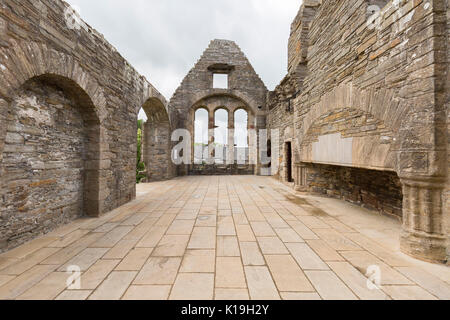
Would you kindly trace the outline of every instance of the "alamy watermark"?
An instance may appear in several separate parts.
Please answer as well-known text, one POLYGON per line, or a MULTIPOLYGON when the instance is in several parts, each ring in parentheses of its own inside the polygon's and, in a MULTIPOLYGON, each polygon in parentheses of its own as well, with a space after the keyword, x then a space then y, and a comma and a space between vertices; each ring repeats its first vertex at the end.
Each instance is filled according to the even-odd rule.
POLYGON ((80 30, 82 27, 84 23, 81 18, 80 14, 81 10, 78 6, 72 5, 74 6, 68 6, 64 11, 64 16, 66 24, 67 27, 72 30, 80 30))
POLYGON ((376 265, 372 265, 367 268, 366 275, 367 279, 366 284, 368 289, 371 290, 381 290, 381 280, 382 275, 380 267, 376 265))
MULTIPOLYGON (((171 134, 171 142, 176 144, 172 149, 171 156, 172 162, 176 165, 184 165, 199 164, 208 165, 217 164, 230 165, 234 164, 243 165, 256 165, 269 166, 276 171, 279 166, 279 129, 272 130, 262 129, 258 130, 250 129, 246 131, 244 137, 247 137, 248 143, 243 145, 235 144, 233 139, 228 139, 235 136, 235 129, 228 129, 228 137, 222 137, 223 133, 217 132, 209 132, 210 137, 214 137, 214 141, 228 141, 225 143, 218 143, 214 142, 204 143, 194 143, 190 130, 178 129, 171 134)), ((236 132, 238 136, 241 133, 236 132)))
POLYGON ((80 290, 81 288, 81 268, 76 265, 72 265, 67 267, 66 271, 69 275, 66 281, 66 288, 69 290, 80 290))
POLYGON ((384 8, 380 8, 380 6, 376 5, 372 5, 368 6, 367 11, 369 17, 366 24, 369 30, 375 30, 373 29, 382 30, 382 23, 384 14, 393 10, 395 20, 401 18, 401 4, 402 0, 394 0, 387 4, 384 8))

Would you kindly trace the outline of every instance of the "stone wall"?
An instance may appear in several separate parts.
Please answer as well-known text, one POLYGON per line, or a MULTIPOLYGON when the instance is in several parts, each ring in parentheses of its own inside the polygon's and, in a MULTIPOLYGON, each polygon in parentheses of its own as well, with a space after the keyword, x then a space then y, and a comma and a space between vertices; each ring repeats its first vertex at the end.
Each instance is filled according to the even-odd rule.
MULTIPOLYGON (((215 39, 211 42, 198 61, 186 76, 172 97, 170 103, 178 112, 178 128, 187 129, 194 139, 194 119, 195 111, 199 108, 206 108, 209 113, 209 145, 214 144, 214 113, 216 109, 221 108, 228 110, 229 130, 234 130, 234 112, 241 108, 246 110, 249 114, 248 129, 266 128, 266 115, 267 111, 266 102, 267 89, 238 45, 232 41, 215 39), (213 74, 228 74, 228 88, 222 89, 213 87, 213 74)), ((187 166, 180 166, 179 174, 187 174, 193 171, 187 166)), ((229 133, 228 145, 234 145, 233 133, 229 133)), ((255 173, 259 173, 259 166, 255 166, 255 173)))
MULTIPOLYGON (((447 171, 450 167, 450 68, 449 70, 450 63, 450 47, 449 43, 450 39, 450 1, 447 0, 446 14, 447 18, 447 32, 446 36, 447 54, 447 73, 446 86, 444 92, 446 93, 446 97, 443 98, 446 99, 445 108, 447 115, 447 158, 447 171)), ((446 228, 446 234, 450 234, 450 174, 448 174, 447 179, 444 198, 444 204, 445 202, 444 211, 444 220, 446 228)), ((450 239, 447 248, 447 256, 450 256, 450 239)))
POLYGON ((2 202, 0 209, 0 251, 13 247, 76 217, 84 215, 96 216, 109 211, 135 198, 135 182, 137 115, 139 109, 150 99, 160 100, 169 114, 173 113, 160 93, 131 67, 127 61, 97 32, 76 17, 65 2, 57 0, 3 0, 0 9, 0 196, 2 202))
POLYGON ((315 16, 318 8, 323 0, 304 0, 302 5, 296 17, 292 23, 288 47, 288 71, 290 75, 293 72, 301 65, 305 63, 307 58, 309 45, 309 30, 311 23, 315 16))
MULTIPOLYGON (((402 251, 426 260, 441 261, 448 260, 448 196, 448 58, 448 0, 381 1, 361 0, 352 1, 334 0, 319 1, 305 1, 293 25, 289 45, 288 78, 296 68, 306 69, 306 75, 301 82, 299 95, 294 100, 293 133, 295 150, 294 155, 296 163, 318 163, 359 168, 396 171, 402 183, 404 201, 403 205, 404 229, 402 236, 402 251), (373 5, 381 6, 378 19, 371 19, 373 5)), ((273 114, 269 118, 277 119, 281 104, 276 102, 269 106, 273 114)), ((277 127, 277 123, 273 120, 272 127, 277 127)))
POLYGON ((146 145, 144 159, 148 176, 148 182, 167 180, 175 176, 172 166, 172 162, 170 157, 171 149, 170 139, 171 135, 170 127, 165 123, 150 123, 146 123, 144 132, 145 132, 144 140, 146 145))
POLYGON ((383 122, 370 114, 367 114, 360 110, 349 108, 342 108, 342 109, 330 111, 321 116, 312 124, 302 142, 302 153, 299 160, 304 162, 324 163, 372 169, 389 169, 394 170, 396 161, 392 146, 395 142, 395 137, 391 130, 387 128, 383 122))
POLYGON ((170 105, 179 110, 179 126, 186 127, 190 120, 188 117, 191 107, 200 100, 209 96, 220 95, 226 95, 236 97, 253 109, 254 113, 266 111, 266 97, 267 89, 262 81, 256 73, 248 60, 237 44, 232 41, 215 39, 211 42, 193 68, 191 69, 175 92, 170 101, 170 105), (213 89, 213 73, 224 74, 228 74, 229 78, 228 89, 213 89))
MULTIPOLYGON (((450 210, 449 167, 449 51, 448 38, 450 14, 448 0, 305 0, 291 28, 288 58, 288 75, 274 91, 270 93, 238 46, 232 41, 214 40, 182 82, 169 103, 145 78, 139 75, 101 35, 77 17, 64 1, 56 0, 3 0, 0 9, 0 127, 0 251, 13 247, 76 217, 84 215, 99 216, 135 198, 135 180, 137 113, 142 106, 150 120, 145 126, 144 157, 151 177, 157 180, 174 177, 177 169, 171 164, 169 132, 177 128, 188 129, 193 136, 193 109, 203 106, 210 110, 209 129, 214 127, 213 111, 220 107, 229 110, 230 119, 235 108, 243 107, 250 113, 249 129, 278 129, 279 155, 282 164, 276 174, 285 179, 287 169, 284 148, 289 141, 293 147, 293 164, 309 170, 296 170, 296 185, 365 204, 387 213, 399 216, 399 204, 402 196, 403 228, 401 245, 404 252, 425 260, 444 262, 449 259, 450 210), (212 88, 214 73, 229 75, 228 89, 212 88), (380 6, 380 16, 373 20, 374 5, 380 6), (399 177, 402 188, 401 198, 398 180, 393 172, 399 177)), ((209 130, 209 144, 214 142, 213 130, 209 130)), ((179 167, 178 174, 188 173, 187 167, 179 167)), ((259 162, 254 171, 260 173, 259 162)))
POLYGON ((160 100, 153 98, 144 103, 143 109, 147 116, 147 120, 144 125, 142 146, 143 160, 146 167, 147 177, 146 182, 152 182, 170 179, 176 176, 176 168, 171 159, 171 152, 174 145, 171 140, 172 130, 172 123, 176 121, 178 115, 175 109, 169 107, 168 105, 164 106, 160 100))
POLYGON ((395 172, 370 170, 340 166, 335 166, 315 164, 305 164, 306 174, 306 186, 305 190, 312 192, 326 195, 331 197, 338 198, 360 205, 372 210, 376 210, 385 215, 393 216, 400 220, 402 219, 402 203, 403 199, 402 192, 402 188, 400 180, 395 172))
MULTIPOLYGON (((274 91, 268 93, 268 106, 270 110, 268 117, 268 128, 277 130, 279 136, 275 139, 272 138, 273 147, 278 146, 278 152, 273 154, 279 158, 271 161, 278 161, 280 165, 272 168, 272 175, 283 181, 287 182, 286 152, 285 148, 287 141, 295 145, 294 128, 294 122, 295 100, 301 95, 304 80, 308 74, 308 71, 306 62, 309 44, 308 37, 310 25, 314 18, 321 2, 320 0, 305 0, 291 26, 291 30, 288 45, 288 73, 274 91)), ((294 150, 292 162, 293 166, 298 159, 298 153, 294 150)), ((272 129, 271 135, 276 134, 272 129)), ((295 172, 294 167, 291 171, 295 172)))
POLYGON ((83 110, 56 88, 42 83, 34 81, 30 83, 19 92, 12 105, 9 116, 3 162, 3 169, 5 174, 2 178, 8 188, 2 199, 2 222, 0 226, 1 241, 0 246, 13 246, 21 241, 29 235, 48 231, 56 225, 64 223, 80 216, 83 211, 83 161, 88 142, 85 125, 81 114, 83 110))

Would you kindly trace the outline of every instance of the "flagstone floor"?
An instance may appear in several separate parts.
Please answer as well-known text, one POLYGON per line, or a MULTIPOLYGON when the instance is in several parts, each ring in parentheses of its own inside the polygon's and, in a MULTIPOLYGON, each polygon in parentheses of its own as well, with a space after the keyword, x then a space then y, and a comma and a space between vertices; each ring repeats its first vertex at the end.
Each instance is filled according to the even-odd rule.
POLYGON ((321 299, 450 299, 450 267, 415 260, 399 252, 400 223, 396 220, 342 201, 304 194, 294 194, 291 190, 272 178, 249 176, 224 176, 220 177, 184 177, 169 181, 139 185, 136 200, 97 219, 80 219, 55 231, 8 252, 0 255, 0 299, 151 299, 199 299, 203 300, 252 299, 291 299, 298 300, 321 299))

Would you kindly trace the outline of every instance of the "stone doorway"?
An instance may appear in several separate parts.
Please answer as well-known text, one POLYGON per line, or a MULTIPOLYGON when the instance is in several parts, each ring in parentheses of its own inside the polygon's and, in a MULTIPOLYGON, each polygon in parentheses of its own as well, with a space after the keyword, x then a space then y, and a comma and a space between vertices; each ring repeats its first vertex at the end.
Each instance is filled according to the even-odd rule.
POLYGON ((172 178, 175 174, 175 169, 171 160, 171 128, 169 115, 162 101, 156 98, 149 98, 142 107, 147 117, 147 121, 143 124, 142 143, 142 153, 146 171, 147 178, 147 182, 162 181, 172 178))
POLYGON ((290 183, 294 182, 292 171, 292 143, 290 142, 286 142, 285 147, 286 168, 286 181, 290 183))
POLYGON ((4 204, 0 210, 3 222, 0 228, 0 251, 15 247, 37 236, 82 216, 98 216, 102 209, 99 201, 100 157, 100 124, 92 102, 86 92, 72 80, 61 76, 46 74, 29 79, 18 89, 10 104, 6 138, 6 146, 2 153, 3 160, 0 164, 1 180, 1 198, 4 204))

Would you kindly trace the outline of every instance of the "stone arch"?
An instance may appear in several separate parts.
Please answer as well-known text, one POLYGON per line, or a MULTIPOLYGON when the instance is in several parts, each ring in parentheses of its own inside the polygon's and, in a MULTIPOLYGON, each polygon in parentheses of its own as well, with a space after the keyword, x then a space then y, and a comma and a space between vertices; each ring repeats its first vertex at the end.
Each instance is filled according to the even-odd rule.
POLYGON ((248 114, 248 121, 249 129, 254 128, 255 117, 257 113, 246 100, 233 94, 223 93, 215 93, 203 95, 199 94, 199 99, 196 98, 196 102, 191 106, 190 111, 190 120, 191 124, 188 129, 193 130, 193 121, 195 113, 199 108, 204 108, 208 111, 210 120, 210 127, 212 128, 214 125, 214 116, 215 112, 219 109, 224 109, 228 111, 229 127, 230 129, 234 128, 234 115, 237 110, 241 109, 245 110, 248 114), (222 98, 234 100, 240 102, 229 105, 224 105, 227 104, 219 100, 222 98), (213 101, 211 105, 205 103, 209 100, 216 100, 218 101, 213 101))
POLYGON ((398 145, 394 139, 394 133, 385 127, 384 123, 359 108, 349 108, 337 109, 333 108, 313 121, 305 135, 301 139, 299 157, 297 164, 296 182, 300 190, 304 188, 309 191, 330 195, 376 210, 381 213, 401 219, 403 197, 402 184, 398 174, 395 170, 396 166, 398 145))
MULTIPOLYGON (((376 137, 368 135, 363 135, 357 139, 366 140, 359 145, 373 150, 384 145, 386 155, 382 157, 377 163, 356 163, 356 167, 380 170, 387 170, 396 172, 402 185, 403 205, 402 204, 403 226, 401 238, 401 247, 402 251, 418 258, 431 261, 444 262, 448 260, 447 248, 448 237, 445 233, 444 219, 445 207, 442 196, 445 189, 446 177, 442 153, 435 144, 434 133, 436 125, 433 121, 421 126, 417 118, 421 108, 429 104, 424 98, 419 107, 409 105, 410 101, 400 97, 391 89, 379 88, 361 89, 354 87, 352 83, 345 83, 324 94, 319 102, 313 106, 302 120, 297 136, 301 159, 311 160, 311 156, 305 148, 312 131, 314 124, 322 115, 329 115, 349 108, 373 117, 381 122, 391 135, 391 143, 375 141, 376 137), (386 150, 389 145, 389 151, 386 150)), ((362 148, 361 155, 365 152, 362 148)))
POLYGON ((208 108, 206 107, 208 106, 202 105, 198 105, 200 106, 195 106, 192 108, 194 113, 200 109, 204 109, 209 112, 208 108))
POLYGON ((226 96, 234 98, 241 101, 254 115, 256 115, 262 112, 258 107, 258 103, 252 98, 246 94, 238 90, 232 90, 213 89, 198 91, 191 100, 195 102, 191 105, 193 106, 197 105, 201 101, 214 96, 226 96))
MULTIPOLYGON (((214 90, 208 90, 196 94, 195 103, 190 106, 189 115, 186 125, 191 134, 195 134, 195 125, 194 127, 195 113, 200 109, 205 109, 208 113, 209 118, 208 123, 208 130, 209 134, 208 141, 208 151, 210 159, 214 158, 215 150, 213 146, 215 131, 215 119, 216 111, 222 109, 226 111, 228 115, 228 135, 226 153, 227 163, 219 164, 220 168, 212 168, 211 175, 218 170, 224 170, 221 174, 230 173, 234 172, 236 168, 242 169, 242 173, 247 174, 254 171, 254 167, 251 163, 244 166, 235 166, 236 162, 232 160, 235 158, 234 138, 235 120, 234 116, 236 111, 240 109, 244 110, 248 116, 248 129, 254 129, 256 121, 255 111, 245 99, 243 95, 238 96, 229 92, 231 90, 222 90, 216 89, 214 90)), ((209 161, 208 165, 213 165, 212 161, 209 161)), ((194 164, 189 170, 196 167, 194 164)), ((192 153, 194 156, 194 146, 192 153)))
POLYGON ((97 216, 103 211, 103 197, 109 189, 101 187, 102 171, 109 164, 101 158, 101 144, 102 131, 100 122, 92 101, 87 93, 71 79, 53 74, 46 74, 29 78, 10 98, 5 133, 5 145, 2 151, 1 172, 2 177, 1 196, 6 204, 2 210, 6 220, 11 219, 11 227, 5 233, 6 239, 0 239, 11 247, 27 240, 27 236, 49 231, 54 227, 84 215, 97 216), (22 231, 18 234, 14 234, 18 224, 22 231), (35 220, 41 222, 36 225, 35 220))
MULTIPOLYGON (((232 118, 230 122, 230 124, 234 130, 236 129, 235 124, 236 126, 236 113, 241 110, 243 110, 247 115, 247 130, 250 130, 255 128, 254 124, 254 120, 255 116, 251 109, 246 106, 240 106, 236 108, 235 108, 230 111, 230 114, 232 118)), ((249 147, 250 145, 250 133, 251 132, 247 131, 247 141, 249 147)), ((234 142, 234 138, 233 136, 233 140, 234 142)))
POLYGON ((234 114, 238 111, 240 110, 244 110, 250 117, 250 115, 255 116, 255 115, 252 109, 245 105, 244 105, 233 109, 232 110, 231 112, 234 114))
POLYGON ((211 111, 214 113, 215 113, 219 110, 221 110, 221 109, 226 111, 229 115, 230 111, 231 113, 230 109, 225 106, 216 106, 218 107, 213 107, 215 108, 211 111))
POLYGON ((24 85, 32 79, 39 80, 58 87, 79 103, 85 105, 87 109, 92 110, 89 114, 89 119, 84 120, 95 123, 97 135, 95 139, 98 153, 90 159, 86 165, 90 168, 86 174, 87 179, 91 184, 93 189, 87 194, 89 200, 85 210, 88 215, 97 216, 104 212, 104 200, 109 196, 109 189, 103 176, 105 171, 109 169, 110 161, 106 156, 108 149, 106 130, 102 127, 107 117, 106 99, 102 88, 98 81, 88 73, 74 57, 48 47, 43 43, 19 41, 11 39, 10 46, 0 48, 0 67, 2 71, 0 75, 0 106, 5 105, 0 110, 0 154, 3 154, 4 144, 6 133, 6 127, 7 115, 11 108, 10 104, 24 85))
POLYGON ((302 128, 299 136, 305 136, 309 130, 314 121, 323 115, 331 112, 335 110, 339 110, 349 108, 355 109, 371 115, 375 118, 383 122, 388 129, 397 134, 405 116, 408 112, 408 106, 406 102, 402 102, 394 97, 394 91, 390 89, 369 89, 365 90, 357 88, 350 82, 339 85, 323 95, 318 103, 311 108, 302 120, 302 128))
POLYGON ((155 97, 150 97, 152 98, 148 98, 142 106, 147 116, 149 121, 154 122, 162 122, 169 123, 170 127, 170 120, 168 110, 167 108, 161 100, 155 97))
MULTIPOLYGON (((102 89, 97 80, 84 71, 82 67, 74 57, 47 47, 45 44, 34 42, 21 42, 10 39, 11 47, 0 47, 0 68, 2 71, 0 74, 0 163, 1 165, 7 124, 7 115, 10 109, 9 105, 23 85, 31 79, 41 76, 51 77, 71 80, 72 85, 67 85, 69 90, 71 86, 80 88, 89 98, 92 107, 100 124, 107 118, 106 100, 102 89)), ((103 155, 106 151, 107 143, 101 143, 107 140, 106 131, 101 128, 100 143, 102 149, 100 157, 103 161, 103 155)), ((99 203, 98 213, 104 212, 99 203)), ((107 191, 107 185, 102 185, 103 190, 107 191)))
POLYGON ((7 101, 11 101, 18 89, 28 80, 41 75, 55 75, 70 79, 80 87, 89 96, 100 123, 104 121, 107 115, 106 101, 103 90, 98 81, 85 71, 79 62, 72 56, 56 50, 49 48, 44 44, 35 42, 21 42, 10 39, 11 46, 6 48, 4 47, 0 48, 0 67, 2 71, 0 74, 0 97, 7 101))
POLYGON ((169 179, 175 175, 174 166, 171 160, 171 139, 172 127, 167 107, 162 100, 156 97, 151 97, 146 100, 142 107, 147 116, 147 120, 144 125, 143 140, 143 154, 144 162, 146 166, 148 181, 159 181, 169 179))
POLYGON ((195 120, 195 115, 197 112, 197 111, 202 109, 206 111, 208 114, 208 118, 212 117, 210 115, 210 114, 215 112, 210 111, 207 106, 203 105, 199 105, 191 108, 191 112, 189 119, 190 117, 192 124, 195 120))
MULTIPOLYGON (((254 115, 250 109, 245 106, 239 106, 241 107, 234 108, 229 112, 232 117, 232 128, 235 129, 236 119, 236 113, 241 110, 243 110, 247 115, 247 130, 252 129, 251 119, 254 115)), ((249 138, 248 136, 247 139, 249 138)))
POLYGON ((136 106, 135 113, 137 115, 142 107, 146 104, 152 103, 153 104, 163 108, 168 116, 171 129, 175 127, 174 111, 169 104, 162 94, 144 79, 144 92, 143 92, 141 104, 136 106))
POLYGON ((242 107, 249 108, 247 103, 241 99, 235 96, 227 94, 222 94, 214 93, 216 94, 199 95, 198 100, 196 97, 195 103, 192 104, 189 110, 190 114, 189 121, 192 122, 194 114, 199 108, 203 108, 207 110, 209 114, 211 120, 213 120, 215 112, 219 109, 225 109, 228 113, 230 117, 236 108, 242 107), (235 106, 237 101, 239 105, 238 107, 235 106))
MULTIPOLYGON (((351 81, 335 87, 323 95, 318 103, 312 106, 303 118, 299 127, 296 127, 296 137, 295 142, 296 150, 302 159, 300 154, 301 146, 308 137, 311 127, 317 119, 324 115, 339 111, 352 109, 358 111, 374 118, 381 122, 387 131, 391 133, 390 139, 394 144, 386 159, 388 159, 385 166, 380 166, 381 160, 377 160, 376 166, 369 166, 375 169, 386 168, 397 172, 401 176, 400 160, 402 152, 400 151, 403 138, 405 137, 401 133, 402 128, 406 127, 410 116, 411 110, 407 100, 399 98, 392 89, 378 88, 361 89, 353 85, 351 81)), ((368 145, 374 145, 376 142, 368 140, 368 145)), ((387 141, 382 141, 383 145, 387 144, 387 141)))
MULTIPOLYGON (((213 117, 214 119, 214 113, 215 111, 210 110, 208 107, 208 106, 201 104, 197 105, 194 105, 190 110, 189 120, 190 126, 189 124, 188 130, 192 132, 192 137, 196 136, 195 135, 195 116, 197 112, 197 111, 202 109, 206 111, 208 115, 208 122, 210 122, 213 117)), ((208 123, 208 127, 209 127, 210 123, 208 123)))

